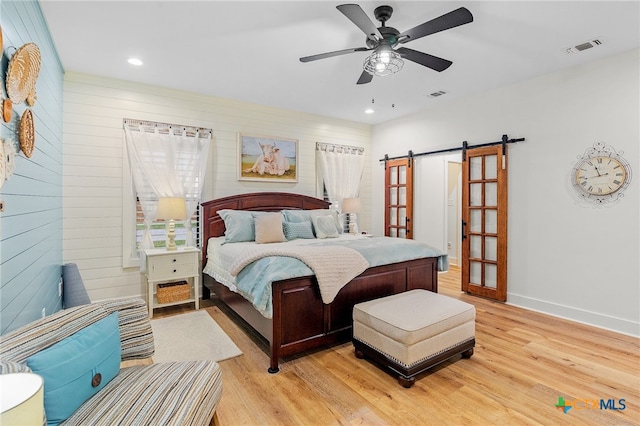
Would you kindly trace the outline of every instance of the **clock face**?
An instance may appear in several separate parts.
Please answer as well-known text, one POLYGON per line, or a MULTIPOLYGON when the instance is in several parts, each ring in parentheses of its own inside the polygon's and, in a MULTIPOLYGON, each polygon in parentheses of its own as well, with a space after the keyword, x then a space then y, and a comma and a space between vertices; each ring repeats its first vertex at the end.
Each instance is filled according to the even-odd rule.
POLYGON ((616 159, 608 156, 594 156, 594 157, 583 159, 580 163, 576 165, 574 175, 576 187, 588 194, 592 195, 601 196, 613 194, 623 186, 627 178, 627 173, 623 164, 616 159))

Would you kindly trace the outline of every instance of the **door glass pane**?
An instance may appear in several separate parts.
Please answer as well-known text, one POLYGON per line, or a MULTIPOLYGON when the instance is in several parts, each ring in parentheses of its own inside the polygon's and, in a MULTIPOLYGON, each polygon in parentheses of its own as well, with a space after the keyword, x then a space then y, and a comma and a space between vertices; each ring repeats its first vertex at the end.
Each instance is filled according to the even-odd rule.
POLYGON ((482 237, 480 236, 471 236, 470 245, 470 257, 473 258, 482 258, 481 243, 482 245, 482 237))
POLYGON ((390 233, 389 231, 390 237, 397 237, 397 228, 390 228, 390 233))
POLYGON ((488 233, 493 234, 497 233, 497 210, 492 210, 489 209, 485 210, 485 233, 488 233))
POLYGON ((481 275, 482 267, 480 262, 470 262, 470 283, 478 285, 481 285, 481 275))
POLYGON ((398 188, 396 187, 391 187, 390 189, 389 187, 390 197, 390 204, 393 205, 397 205, 398 203, 398 188))
POLYGON ((493 183, 486 183, 485 188, 485 206, 497 206, 497 183, 495 182, 493 183))
POLYGON ((399 169, 395 166, 391 167, 390 166, 389 174, 390 180, 390 184, 394 185, 398 183, 397 180, 397 169, 399 169))
POLYGON ((482 179, 482 157, 471 157, 470 160, 470 174, 469 176, 470 180, 478 180, 482 179))
POLYGON ((497 156, 495 155, 489 155, 484 157, 485 159, 485 179, 496 179, 497 177, 497 156))
POLYGON ((471 209, 470 212, 470 217, 469 232, 479 233, 482 232, 482 211, 479 209, 471 209))
POLYGON ((407 204, 406 191, 406 187, 400 187, 398 188, 399 192, 399 204, 401 205, 405 205, 407 204))
POLYGON ((497 288, 497 266, 493 264, 485 264, 484 283, 485 287, 493 288, 497 288))
POLYGON ((497 238, 495 237, 485 237, 485 250, 484 257, 486 260, 497 261, 497 238))
POLYGON ((397 208, 390 208, 390 225, 398 225, 397 218, 397 208))
POLYGON ((402 228, 400 229, 398 229, 398 237, 401 238, 405 238, 406 240, 406 229, 402 228))
POLYGON ((482 204, 482 188, 483 184, 482 183, 478 183, 476 184, 470 184, 470 205, 473 206, 481 206, 482 204))
POLYGON ((406 179, 407 167, 405 166, 400 166, 399 169, 399 184, 406 184, 406 179))
POLYGON ((400 207, 402 208, 398 208, 398 223, 396 223, 400 226, 406 226, 406 208, 404 207, 400 207))

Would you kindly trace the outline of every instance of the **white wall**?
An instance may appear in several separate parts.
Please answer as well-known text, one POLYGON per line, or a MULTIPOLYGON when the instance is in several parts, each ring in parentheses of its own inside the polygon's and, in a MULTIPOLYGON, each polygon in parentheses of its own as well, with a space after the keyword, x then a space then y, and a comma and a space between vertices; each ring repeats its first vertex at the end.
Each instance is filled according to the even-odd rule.
POLYGON ((365 147, 365 166, 361 196, 365 211, 358 215, 361 229, 370 229, 371 188, 368 184, 371 174, 371 127, 367 125, 192 93, 75 73, 66 73, 64 83, 63 164, 63 236, 63 261, 77 263, 92 300, 142 294, 138 268, 122 268, 123 188, 123 117, 211 128, 214 136, 203 200, 241 193, 261 191, 283 191, 316 196, 315 143, 322 142, 365 147), (299 183, 241 182, 237 180, 237 132, 299 139, 299 183))
MULTIPOLYGON (((640 165, 640 65, 640 51, 635 50, 567 70, 550 74, 448 103, 443 99, 440 107, 373 127, 373 230, 381 233, 383 228, 383 166, 378 160, 386 154, 393 156, 402 155, 411 149, 415 153, 458 146, 466 139, 470 144, 498 141, 503 133, 512 138, 524 137, 527 141, 509 145, 508 278, 508 303, 635 335, 640 335, 639 211, 640 165), (635 174, 623 200, 615 205, 604 208, 586 207, 577 203, 568 184, 569 173, 578 156, 600 140, 623 152, 635 174)), ((444 157, 436 156, 417 159, 415 190, 416 197, 414 217, 417 238, 444 250, 446 169, 444 157)))

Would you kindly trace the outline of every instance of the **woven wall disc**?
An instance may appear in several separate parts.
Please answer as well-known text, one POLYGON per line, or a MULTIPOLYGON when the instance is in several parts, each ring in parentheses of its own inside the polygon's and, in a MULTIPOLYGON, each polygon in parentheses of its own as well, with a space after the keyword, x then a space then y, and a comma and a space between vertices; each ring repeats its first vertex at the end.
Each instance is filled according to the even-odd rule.
POLYGON ((29 95, 35 97, 35 87, 41 64, 41 58, 40 51, 36 44, 32 43, 27 43, 18 49, 11 58, 7 69, 6 80, 7 94, 14 104, 19 104, 25 101, 29 95))
POLYGON ((35 134, 33 117, 31 109, 26 109, 22 116, 19 127, 19 135, 20 147, 23 152, 27 158, 31 157, 34 149, 35 141, 35 134))

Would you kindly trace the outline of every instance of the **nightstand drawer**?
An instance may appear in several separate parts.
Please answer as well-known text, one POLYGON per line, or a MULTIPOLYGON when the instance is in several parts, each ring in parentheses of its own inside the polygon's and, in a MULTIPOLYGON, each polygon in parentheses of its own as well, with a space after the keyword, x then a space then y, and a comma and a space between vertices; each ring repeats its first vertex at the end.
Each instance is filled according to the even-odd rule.
POLYGON ((149 271, 149 277, 155 280, 161 280, 192 276, 197 273, 197 267, 195 263, 187 264, 167 264, 160 263, 153 265, 153 269, 149 271))

